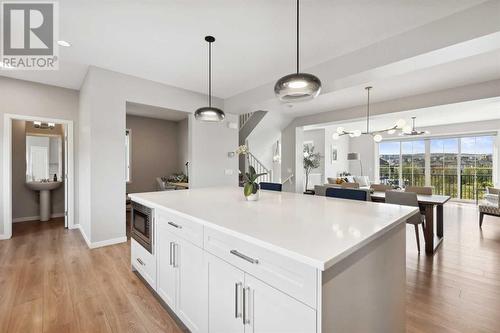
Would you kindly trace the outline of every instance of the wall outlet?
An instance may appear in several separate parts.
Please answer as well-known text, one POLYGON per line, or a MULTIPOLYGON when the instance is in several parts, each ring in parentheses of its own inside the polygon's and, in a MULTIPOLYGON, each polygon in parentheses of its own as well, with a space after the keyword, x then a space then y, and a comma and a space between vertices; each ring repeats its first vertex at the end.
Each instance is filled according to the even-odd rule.
POLYGON ((234 172, 233 169, 225 169, 225 175, 233 175, 234 172))
POLYGON ((238 123, 234 122, 230 122, 227 124, 228 128, 233 129, 238 129, 238 123))

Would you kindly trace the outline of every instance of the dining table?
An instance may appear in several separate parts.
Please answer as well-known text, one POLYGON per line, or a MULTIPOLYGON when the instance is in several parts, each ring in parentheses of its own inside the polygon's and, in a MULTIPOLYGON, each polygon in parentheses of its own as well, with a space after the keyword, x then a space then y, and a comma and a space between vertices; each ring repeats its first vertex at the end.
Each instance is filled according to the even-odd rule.
MULTIPOLYGON (((443 208, 444 204, 448 202, 451 198, 449 195, 434 195, 436 194, 429 195, 417 194, 417 198, 419 205, 425 213, 425 228, 424 232, 425 244, 425 251, 427 255, 433 255, 437 250, 444 238, 443 218, 444 220, 443 208), (436 211, 436 219, 434 219, 434 211, 436 211)), ((385 202, 385 192, 380 192, 376 191, 376 192, 371 193, 371 200, 375 202, 385 202)))

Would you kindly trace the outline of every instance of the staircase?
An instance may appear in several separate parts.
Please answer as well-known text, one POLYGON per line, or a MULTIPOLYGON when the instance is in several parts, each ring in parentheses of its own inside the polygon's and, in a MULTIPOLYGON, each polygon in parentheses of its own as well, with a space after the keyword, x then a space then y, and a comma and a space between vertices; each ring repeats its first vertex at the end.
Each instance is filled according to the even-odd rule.
POLYGON ((259 161, 253 154, 249 153, 248 153, 246 157, 245 170, 248 171, 249 166, 255 167, 254 168, 257 174, 261 173, 265 173, 267 174, 260 177, 259 177, 258 181, 261 182, 272 182, 273 179, 272 174, 272 170, 267 168, 264 164, 259 161))
MULTIPOLYGON (((260 110, 258 111, 252 112, 240 115, 239 118, 239 145, 248 145, 247 138, 250 134, 264 117, 268 112, 260 110)), ((240 175, 248 171, 249 166, 254 167, 257 173, 266 173, 266 175, 260 177, 258 181, 271 182, 273 179, 272 174, 272 170, 264 165, 256 156, 250 153, 245 156, 240 156, 239 165, 240 175)), ((242 176, 239 180, 242 181, 242 176)))

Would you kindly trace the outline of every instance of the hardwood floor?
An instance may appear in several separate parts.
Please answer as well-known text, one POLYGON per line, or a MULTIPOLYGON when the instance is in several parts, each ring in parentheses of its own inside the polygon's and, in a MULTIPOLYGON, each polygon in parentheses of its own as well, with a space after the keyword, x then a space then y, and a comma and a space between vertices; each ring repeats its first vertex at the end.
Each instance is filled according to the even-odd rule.
MULTIPOLYGON (((28 222, 14 224, 14 238, 0 242, 0 332, 182 332, 179 328, 135 274, 130 271, 129 263, 130 245, 126 243, 92 250, 88 250, 78 230, 64 230, 62 219, 48 223, 28 222)), ((435 257, 417 254, 413 226, 407 228, 407 332, 443 333, 450 332, 500 332, 500 218, 485 217, 483 228, 479 230, 476 206, 449 204, 445 206, 445 240, 435 257)))
POLYGON ((444 240, 438 252, 432 257, 417 254, 413 228, 407 228, 407 332, 443 333, 452 332, 500 332, 500 218, 486 217, 481 230, 478 225, 478 212, 476 206, 452 203, 444 205, 444 240))
POLYGON ((178 332, 182 332, 144 285, 130 269, 130 244, 126 243, 92 250, 88 249, 78 230, 65 230, 61 219, 44 223, 36 222, 15 223, 13 227, 13 239, 0 242, 0 332, 178 332))

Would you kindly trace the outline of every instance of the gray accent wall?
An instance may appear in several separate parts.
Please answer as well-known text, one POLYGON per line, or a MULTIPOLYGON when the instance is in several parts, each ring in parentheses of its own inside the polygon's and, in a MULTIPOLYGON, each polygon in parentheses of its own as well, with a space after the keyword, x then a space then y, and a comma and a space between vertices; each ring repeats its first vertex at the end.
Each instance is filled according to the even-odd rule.
POLYGON ((127 193, 148 192, 157 190, 156 177, 168 176, 183 171, 179 162, 182 150, 187 150, 187 146, 181 144, 181 127, 185 123, 128 115, 126 117, 126 128, 131 130, 131 181, 127 185, 127 193))
MULTIPOLYGON (((30 190, 25 186, 26 178, 26 137, 27 133, 45 134, 46 133, 53 135, 57 134, 61 136, 62 151, 63 175, 64 173, 64 157, 63 130, 62 125, 58 125, 52 130, 44 130, 34 128, 33 123, 22 120, 14 120, 12 126, 12 216, 13 220, 33 219, 39 215, 39 195, 37 191, 30 190)), ((64 186, 60 186, 59 188, 51 192, 52 214, 63 214, 65 206, 64 190, 64 186)))

